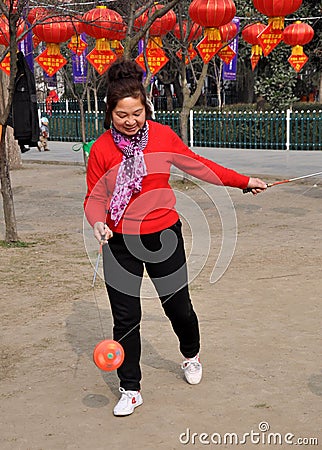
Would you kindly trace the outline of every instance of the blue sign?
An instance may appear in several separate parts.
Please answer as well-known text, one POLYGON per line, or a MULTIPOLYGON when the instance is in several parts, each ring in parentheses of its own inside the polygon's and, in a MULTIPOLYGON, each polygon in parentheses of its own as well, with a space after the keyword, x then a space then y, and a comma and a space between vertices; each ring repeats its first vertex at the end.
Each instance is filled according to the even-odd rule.
POLYGON ((50 77, 44 70, 43 73, 44 82, 46 82, 47 86, 50 87, 56 88, 57 86, 57 78, 56 74, 50 77))
MULTIPOLYGON (((87 48, 80 54, 82 55, 78 55, 73 52, 72 53, 72 62, 73 78, 73 82, 76 83, 86 83, 88 70, 88 62, 86 58, 87 52, 87 48)), ((84 42, 86 42, 86 37, 85 33, 81 33, 81 37, 84 42)))
MULTIPOLYGON (((23 53, 31 71, 34 72, 34 67, 33 48, 32 35, 32 31, 30 30, 22 41, 19 42, 18 46, 19 50, 23 53)), ((30 27, 29 24, 28 27, 30 27)))
POLYGON ((222 79, 225 80, 236 80, 237 70, 238 48, 239 37, 238 35, 240 24, 240 20, 237 16, 232 20, 237 26, 237 34, 234 40, 229 44, 236 54, 236 55, 229 64, 223 64, 222 79))
POLYGON ((88 65, 88 61, 87 61, 85 52, 84 51, 81 55, 77 55, 74 53, 72 53, 72 60, 73 78, 73 82, 76 83, 85 83, 87 79, 88 65))

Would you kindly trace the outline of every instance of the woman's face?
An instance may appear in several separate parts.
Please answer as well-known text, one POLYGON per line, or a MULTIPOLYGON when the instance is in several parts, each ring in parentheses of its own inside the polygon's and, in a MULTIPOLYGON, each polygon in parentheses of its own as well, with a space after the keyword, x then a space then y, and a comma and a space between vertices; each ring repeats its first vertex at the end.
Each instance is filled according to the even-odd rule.
POLYGON ((115 108, 112 112, 112 121, 115 128, 120 132, 129 136, 135 135, 143 126, 146 120, 146 114, 144 105, 143 105, 140 97, 136 98, 131 97, 127 97, 118 101, 118 102, 115 108))

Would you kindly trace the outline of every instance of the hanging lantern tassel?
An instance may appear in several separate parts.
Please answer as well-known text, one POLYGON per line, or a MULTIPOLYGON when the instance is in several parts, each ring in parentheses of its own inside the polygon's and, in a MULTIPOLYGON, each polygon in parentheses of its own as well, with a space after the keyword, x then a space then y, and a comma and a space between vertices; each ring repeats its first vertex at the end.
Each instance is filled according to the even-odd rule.
POLYGON ((251 60, 252 70, 254 71, 263 53, 262 47, 260 45, 256 44, 252 46, 251 60))
POLYGON ((53 43, 47 43, 47 55, 50 56, 56 55, 60 55, 60 48, 59 44, 53 43))
MULTIPOLYGON (((181 31, 180 26, 177 22, 173 31, 176 38, 180 41, 182 37, 189 42, 187 52, 185 59, 185 64, 188 65, 197 55, 197 53, 193 46, 193 41, 199 39, 202 35, 202 27, 195 23, 192 23, 190 30, 189 35, 188 35, 187 21, 183 21, 182 25, 182 29, 181 31)), ((181 61, 183 57, 182 48, 181 50, 180 48, 176 54, 181 61)))
MULTIPOLYGON (((46 43, 46 49, 39 55, 35 59, 47 74, 47 75, 51 77, 67 63, 67 59, 60 53, 60 48, 59 44, 68 40, 69 40, 74 33, 74 29, 71 20, 67 17, 65 18, 56 16, 44 19, 41 24, 36 25, 33 29, 36 36, 42 41, 46 43)), ((48 14, 50 14, 49 10, 48 14)))
POLYGON ((214 0, 211 2, 208 0, 193 0, 189 7, 189 16, 194 22, 205 28, 204 37, 200 43, 197 46, 198 51, 205 64, 208 64, 212 58, 216 55, 222 46, 222 38, 219 27, 228 24, 234 17, 236 13, 236 6, 232 0, 214 0))
POLYGON ((229 65, 236 55, 235 51, 228 45, 229 42, 233 40, 236 36, 238 32, 238 28, 236 24, 232 21, 220 27, 220 32, 222 41, 222 48, 219 50, 218 55, 224 62, 225 64, 229 65))
POLYGON ((296 21, 296 22, 286 27, 283 33, 283 39, 286 44, 292 46, 292 55, 287 59, 296 72, 300 72, 300 71, 309 59, 305 53, 302 46, 308 43, 312 40, 314 36, 314 32, 313 28, 309 25, 300 21, 296 21))
MULTIPOLYGON (((198 55, 196 51, 193 46, 193 43, 190 42, 188 46, 187 53, 185 60, 185 65, 187 65, 198 55)), ((179 49, 176 54, 181 61, 183 57, 183 53, 181 49, 179 49)))
MULTIPOLYGON (((0 45, 7 47, 9 47, 10 43, 9 23, 7 18, 3 15, 0 15, 0 45)), ((9 51, 0 63, 0 69, 9 76, 10 74, 10 53, 9 51)), ((24 21, 19 20, 17 27, 17 31, 16 36, 19 40, 19 36, 24 32, 24 21)))
POLYGON ((265 29, 265 25, 259 22, 254 24, 248 25, 243 29, 242 34, 243 39, 247 42, 252 45, 251 62, 252 70, 254 71, 263 53, 262 48, 259 43, 258 39, 258 35, 265 29))
MULTIPOLYGON (((173 30, 176 24, 176 15, 171 8, 165 15, 155 20, 152 24, 149 30, 149 38, 146 50, 146 58, 149 70, 153 76, 162 69, 166 65, 169 60, 163 49, 161 37, 173 30)), ((160 4, 156 3, 149 11, 144 11, 135 21, 134 25, 137 30, 143 27, 149 19, 149 15, 165 7, 160 4)), ((142 51, 138 56, 135 61, 141 66, 144 71, 147 71, 144 55, 142 51)))
POLYGON ((212 58, 216 55, 222 46, 221 34, 219 28, 205 28, 204 33, 204 37, 197 46, 198 51, 201 57, 205 64, 208 64, 212 58))
POLYGON ((258 37, 258 41, 262 48, 264 56, 268 56, 276 47, 283 39, 284 17, 272 17, 274 18, 269 18, 267 27, 260 33, 258 37))
POLYGON ((274 17, 270 18, 269 17, 268 24, 272 26, 270 27, 274 30, 282 30, 284 29, 285 17, 281 16, 278 17, 274 17))
POLYGON ((285 16, 293 13, 300 8, 303 0, 290 0, 284 1, 262 0, 253 0, 254 7, 261 13, 269 17, 268 22, 268 26, 262 31, 258 37, 259 43, 262 47, 264 56, 268 56, 273 50, 283 39, 283 33, 285 16))
POLYGON ((149 38, 148 41, 147 48, 152 49, 158 49, 163 47, 162 40, 160 36, 156 36, 153 38, 149 38))
POLYGON ((289 56, 288 61, 292 67, 293 67, 296 72, 300 72, 300 71, 307 62, 309 58, 308 57, 304 52, 303 50, 303 46, 297 45, 292 48, 292 53, 290 57, 289 56))
POLYGON ((87 47, 88 45, 86 41, 82 39, 82 32, 84 36, 84 30, 83 23, 80 17, 77 17, 72 19, 72 24, 75 32, 72 36, 70 41, 67 46, 72 52, 78 56, 82 55, 82 54, 87 47))
POLYGON ((68 46, 69 49, 78 56, 80 56, 84 51, 87 48, 88 44, 83 40, 79 34, 76 34, 72 36, 70 41, 67 46, 68 46))
POLYGON ((7 53, 7 54, 0 63, 0 70, 1 70, 9 76, 10 76, 10 52, 7 53))
POLYGON ((117 59, 117 55, 111 50, 111 42, 123 38, 124 32, 124 25, 122 17, 115 11, 109 9, 105 6, 97 6, 97 7, 85 13, 82 18, 83 23, 82 27, 85 33, 97 39, 96 40, 95 48, 85 57, 100 75, 107 71, 111 64, 117 59))
POLYGON ((60 49, 59 44, 53 43, 46 43, 46 49, 35 59, 37 62, 43 69, 47 74, 47 75, 51 77, 67 63, 66 58, 60 53, 60 49))
POLYGON ((115 54, 117 58, 121 58, 123 56, 124 52, 124 48, 120 41, 116 40, 112 40, 110 44, 111 48, 115 54))
POLYGON ((90 63, 101 76, 108 68, 117 58, 115 53, 111 50, 110 41, 104 38, 101 38, 96 40, 95 48, 86 56, 87 59, 90 63))

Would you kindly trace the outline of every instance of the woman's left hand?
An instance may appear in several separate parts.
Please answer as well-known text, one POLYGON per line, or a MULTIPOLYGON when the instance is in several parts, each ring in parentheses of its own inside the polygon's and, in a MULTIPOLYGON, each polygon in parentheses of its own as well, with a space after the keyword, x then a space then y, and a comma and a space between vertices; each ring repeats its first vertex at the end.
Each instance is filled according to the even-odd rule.
POLYGON ((266 183, 262 180, 258 178, 254 178, 250 177, 247 187, 249 189, 250 189, 253 194, 253 195, 257 195, 257 194, 262 192, 268 188, 267 183, 266 183))
POLYGON ((112 236, 113 238, 113 233, 110 229, 105 223, 101 222, 96 222, 93 227, 93 229, 94 235, 100 244, 105 244, 112 236))

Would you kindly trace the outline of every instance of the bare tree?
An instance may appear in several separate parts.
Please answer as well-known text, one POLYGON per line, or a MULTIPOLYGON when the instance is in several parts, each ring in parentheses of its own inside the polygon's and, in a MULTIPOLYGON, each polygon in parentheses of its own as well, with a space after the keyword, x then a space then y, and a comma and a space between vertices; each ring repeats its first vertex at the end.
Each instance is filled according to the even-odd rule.
MULTIPOLYGON (((6 135, 7 127, 6 123, 9 115, 13 96, 15 79, 17 71, 17 52, 18 48, 16 36, 18 24, 25 4, 22 2, 17 3, 11 0, 6 4, 0 1, 0 9, 3 15, 7 18, 9 27, 9 47, 3 51, 0 57, 0 61, 2 61, 10 49, 10 75, 6 94, 4 91, 0 98, 0 173, 1 191, 3 202, 3 207, 5 223, 5 242, 14 242, 18 241, 17 225, 16 221, 13 197, 9 166, 9 158, 6 143, 6 135)), ((3 84, 1 89, 5 89, 5 84, 3 84)))
MULTIPOLYGON (((23 16, 24 10, 27 6, 29 0, 23 0, 18 2, 15 0, 0 0, 0 12, 7 18, 9 25, 9 33, 10 39, 8 47, 3 50, 0 54, 0 62, 10 51, 10 74, 7 88, 2 83, 2 89, 6 88, 8 95, 1 95, 0 100, 0 170, 1 193, 3 200, 3 205, 5 224, 5 240, 8 242, 18 242, 18 237, 17 226, 14 208, 14 202, 10 176, 8 150, 6 142, 7 126, 7 121, 11 107, 13 97, 15 80, 17 69, 17 52, 18 48, 17 39, 17 31, 19 22, 23 16)), ((154 5, 154 1, 150 0, 146 2, 139 2, 132 0, 128 2, 123 1, 117 2, 113 2, 125 15, 127 19, 127 33, 124 44, 124 58, 130 58, 139 41, 147 34, 149 28, 155 19, 165 14, 181 0, 175 0, 165 1, 164 8, 155 11, 149 18, 146 24, 139 30, 135 29, 134 24, 135 20, 144 11, 154 5)), ((80 1, 78 11, 71 10, 72 5, 62 5, 59 1, 48 3, 51 8, 51 12, 47 18, 51 15, 62 16, 68 15, 72 16, 78 14, 80 9, 85 6, 80 1)), ((84 99, 83 94, 77 96, 73 89, 71 89, 79 105, 81 112, 81 117, 84 118, 83 101, 84 99)), ((82 120, 81 131, 83 143, 86 140, 84 120, 82 120)), ((93 83, 86 88, 96 91, 98 85, 93 83)), ((38 18, 32 26, 42 22, 38 18)), ((21 37, 29 31, 27 29, 20 37, 21 37)), ((88 89, 84 89, 82 93, 86 93, 88 89)))

